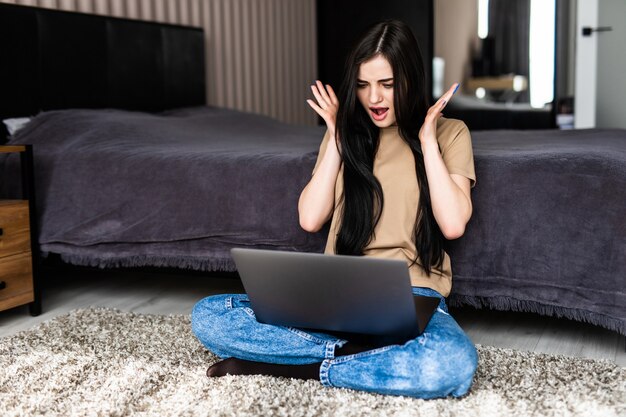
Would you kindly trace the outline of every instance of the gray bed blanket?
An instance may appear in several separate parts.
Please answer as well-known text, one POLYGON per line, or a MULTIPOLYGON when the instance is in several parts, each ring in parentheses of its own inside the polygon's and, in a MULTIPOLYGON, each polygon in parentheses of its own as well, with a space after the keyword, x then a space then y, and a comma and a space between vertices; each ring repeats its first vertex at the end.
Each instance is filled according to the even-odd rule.
POLYGON ((266 117, 223 109, 206 107, 175 110, 156 115, 114 110, 74 110, 54 111, 40 114, 13 137, 10 143, 32 143, 34 148, 41 249, 45 252, 58 252, 69 262, 101 266, 159 265, 208 269, 227 269, 230 265, 223 250, 216 257, 211 251, 211 244, 218 249, 250 245, 289 250, 310 251, 319 250, 321 237, 304 232, 299 226, 297 208, 299 193, 309 179, 323 133, 323 128, 286 125, 266 117))
MULTIPOLYGON (((289 126, 264 117, 221 109, 193 108, 156 115, 118 111, 58 111, 41 114, 13 138, 12 143, 34 143, 42 251, 58 253, 69 263, 105 267, 150 265, 208 270, 235 270, 228 249, 239 246, 322 252, 327 231, 309 235, 298 227, 297 202, 300 191, 309 179, 323 132, 323 128, 289 126)), ((626 334, 626 130, 590 130, 568 131, 489 131, 472 133, 478 184, 472 191, 474 213, 463 237, 449 243, 454 277, 451 303, 535 312, 587 321, 626 334)))
POLYGON ((626 130, 591 129, 564 131, 485 131, 472 133, 477 179, 477 184, 473 191, 474 212, 463 237, 450 243, 449 250, 453 267, 453 302, 492 307, 503 310, 529 311, 587 321, 626 334, 626 130))

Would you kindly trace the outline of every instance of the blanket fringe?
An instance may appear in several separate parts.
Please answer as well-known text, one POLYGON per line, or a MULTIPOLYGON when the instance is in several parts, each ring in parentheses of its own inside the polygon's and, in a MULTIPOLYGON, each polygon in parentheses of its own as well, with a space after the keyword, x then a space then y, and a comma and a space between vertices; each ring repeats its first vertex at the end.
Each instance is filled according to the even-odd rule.
POLYGON ((485 308, 502 311, 508 311, 536 313, 545 316, 550 316, 560 318, 565 318, 598 326, 626 335, 626 322, 606 315, 585 310, 543 304, 535 301, 514 299, 509 297, 485 297, 451 294, 448 301, 449 305, 454 307, 469 306, 478 309, 485 308))
POLYGON ((62 260, 69 264, 81 266, 95 267, 103 269, 108 268, 156 267, 184 269, 209 272, 214 271, 235 272, 236 270, 234 263, 231 258, 221 258, 211 257, 203 258, 191 257, 187 258, 183 257, 163 257, 143 255, 137 255, 120 257, 104 258, 97 258, 75 254, 60 254, 62 260))

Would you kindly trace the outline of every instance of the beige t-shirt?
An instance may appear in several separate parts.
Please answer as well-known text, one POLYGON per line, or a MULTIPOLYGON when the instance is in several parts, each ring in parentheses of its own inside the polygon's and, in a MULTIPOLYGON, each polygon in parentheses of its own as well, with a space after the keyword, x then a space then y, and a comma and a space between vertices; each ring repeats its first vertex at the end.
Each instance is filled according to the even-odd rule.
MULTIPOLYGON (((364 251, 365 256, 404 260, 409 266, 415 258, 416 250, 413 240, 413 233, 419 199, 419 189, 415 169, 414 157, 409 147, 399 135, 397 126, 381 129, 380 145, 375 158, 373 172, 383 188, 384 204, 380 219, 374 230, 374 237, 364 251)), ((476 181, 470 132, 462 121, 440 117, 437 127, 437 137, 443 160, 450 174, 459 174, 469 178, 473 187, 476 181)), ((446 296, 450 294, 452 274, 449 255, 445 253, 441 268, 432 270, 429 277, 419 264, 412 265, 409 270, 412 285, 431 288, 446 296)), ((343 181, 343 165, 341 165, 335 187, 335 206, 325 251, 328 254, 335 254, 335 243, 341 220, 343 181)), ((322 159, 331 138, 327 132, 321 144, 314 173, 322 159)))

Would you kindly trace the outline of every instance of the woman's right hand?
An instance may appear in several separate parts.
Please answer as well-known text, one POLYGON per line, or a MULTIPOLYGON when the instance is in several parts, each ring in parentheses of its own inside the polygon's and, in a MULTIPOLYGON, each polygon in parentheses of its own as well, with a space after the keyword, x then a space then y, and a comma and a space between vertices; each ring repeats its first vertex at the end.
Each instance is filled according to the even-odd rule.
POLYGON ((324 141, 319 150, 324 153, 318 156, 319 164, 311 179, 302 192, 298 204, 300 226, 308 232, 318 232, 332 216, 335 204, 335 186, 341 163, 341 157, 335 132, 338 101, 333 89, 328 85, 324 86, 319 80, 311 88, 317 102, 311 99, 306 100, 316 113, 324 119, 328 129, 324 140, 328 141, 334 138, 337 146, 327 145, 323 152, 324 141))
POLYGON ((317 79, 315 84, 311 86, 312 93, 317 101, 317 104, 313 99, 308 99, 307 102, 319 116, 323 118, 331 134, 335 135, 336 117, 339 103, 334 91, 330 85, 325 86, 317 79))

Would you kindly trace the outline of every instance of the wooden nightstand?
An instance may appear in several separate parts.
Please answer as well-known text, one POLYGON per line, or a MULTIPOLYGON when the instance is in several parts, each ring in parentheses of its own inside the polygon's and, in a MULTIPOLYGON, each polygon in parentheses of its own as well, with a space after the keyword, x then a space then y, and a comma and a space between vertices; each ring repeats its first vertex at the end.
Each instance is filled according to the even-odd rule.
POLYGON ((21 146, 0 146, 0 153, 20 153, 22 195, 20 200, 0 200, 0 311, 29 303, 29 310, 31 315, 35 316, 41 313, 41 298, 38 284, 39 252, 37 241, 37 227, 35 212, 35 201, 33 177, 33 161, 31 144, 21 146))

